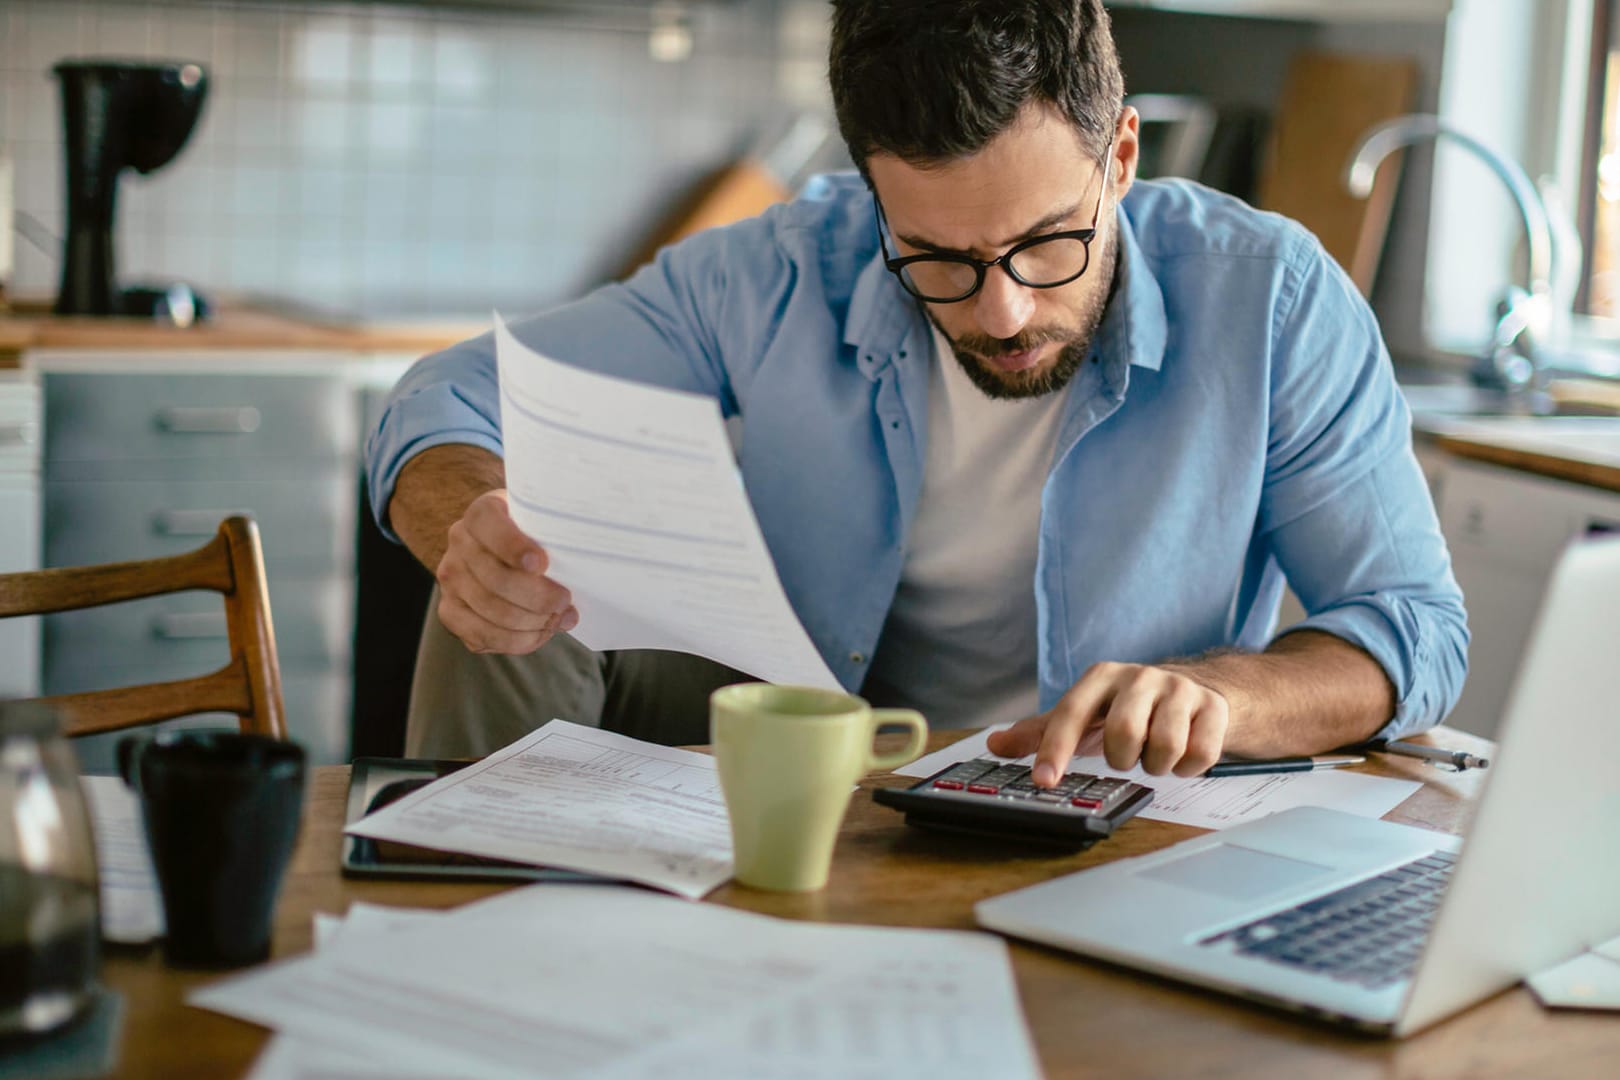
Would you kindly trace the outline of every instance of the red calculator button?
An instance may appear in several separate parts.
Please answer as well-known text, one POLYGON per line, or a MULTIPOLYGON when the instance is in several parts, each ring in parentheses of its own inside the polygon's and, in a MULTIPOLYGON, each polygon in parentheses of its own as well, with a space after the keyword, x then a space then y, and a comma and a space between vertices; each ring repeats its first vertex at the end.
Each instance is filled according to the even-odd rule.
POLYGON ((969 784, 967 790, 972 793, 987 794, 997 794, 999 791, 999 787, 993 785, 981 784, 969 784))
POLYGON ((1091 810, 1096 810, 1101 808, 1104 802, 1100 799, 1081 796, 1083 797, 1074 797, 1071 801, 1074 806, 1084 809, 1091 810))
POLYGON ((960 781, 940 779, 933 782, 933 788, 948 790, 962 790, 964 786, 960 781))

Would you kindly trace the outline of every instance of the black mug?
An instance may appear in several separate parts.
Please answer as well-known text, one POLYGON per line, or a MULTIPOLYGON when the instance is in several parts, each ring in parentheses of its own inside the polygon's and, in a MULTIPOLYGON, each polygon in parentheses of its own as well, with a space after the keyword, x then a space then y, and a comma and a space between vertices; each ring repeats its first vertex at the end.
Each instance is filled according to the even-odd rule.
POLYGON ((273 911, 281 878, 294 848, 301 818, 306 756, 299 745, 263 736, 221 731, 179 731, 127 737, 118 743, 119 772, 138 795, 166 920, 165 957, 172 966, 199 968, 226 968, 261 962, 269 957, 273 911))

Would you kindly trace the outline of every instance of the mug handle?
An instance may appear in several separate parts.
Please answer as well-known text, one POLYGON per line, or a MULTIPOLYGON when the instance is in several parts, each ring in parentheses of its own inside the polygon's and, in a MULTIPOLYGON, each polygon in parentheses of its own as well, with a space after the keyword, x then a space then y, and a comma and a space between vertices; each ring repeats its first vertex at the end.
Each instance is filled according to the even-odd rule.
POLYGON ((139 761, 156 737, 151 732, 123 736, 116 745, 116 760, 119 774, 127 786, 138 793, 140 792, 139 771, 139 761))
POLYGON ((886 725, 896 725, 909 728, 910 738, 905 748, 893 754, 881 755, 869 752, 868 770, 890 771, 916 759, 924 750, 928 733, 927 722, 921 713, 910 709, 872 709, 870 715, 872 736, 876 735, 879 727, 886 725))

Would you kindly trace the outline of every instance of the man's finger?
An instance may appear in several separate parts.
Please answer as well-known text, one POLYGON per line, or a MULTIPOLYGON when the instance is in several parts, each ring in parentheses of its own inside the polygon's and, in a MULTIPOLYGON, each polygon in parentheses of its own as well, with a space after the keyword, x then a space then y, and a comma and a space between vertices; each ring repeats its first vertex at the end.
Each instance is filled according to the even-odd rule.
POLYGON ((522 632, 505 630, 482 619, 473 610, 457 597, 442 593, 438 612, 441 623, 474 653, 496 653, 510 655, 525 655, 536 650, 552 636, 547 632, 522 632))
POLYGON ((1099 664, 1088 670, 1047 715, 1037 750, 1037 760, 1032 771, 1032 780, 1037 786, 1048 787, 1055 785, 1066 771, 1076 749, 1114 697, 1122 671, 1117 665, 1099 664))
POLYGON ((1229 706, 1224 696, 1212 692, 1193 716, 1185 753, 1174 769, 1176 775, 1186 777, 1200 775, 1221 758, 1229 717, 1229 706))
POLYGON ((549 563, 542 548, 516 525, 511 516, 505 491, 492 491, 480 496, 470 504, 462 520, 473 539, 509 567, 531 573, 543 573, 549 563))
POLYGON ((550 628, 566 607, 568 598, 566 591, 558 589, 561 602, 548 606, 547 610, 534 610, 486 587, 476 572, 456 576, 448 583, 441 579, 441 586, 451 589, 455 596, 481 618, 497 627, 516 632, 534 632, 550 628))
POLYGON ((1200 700, 1200 694, 1191 686, 1183 684, 1159 696, 1150 716, 1146 739, 1141 755, 1141 766, 1150 775, 1161 776, 1170 772, 1181 760, 1186 749, 1194 711, 1200 700))
POLYGON ((1039 746, 1042 732, 1046 723, 1046 713, 1018 721, 1009 728, 991 732, 987 740, 987 748, 993 754, 1004 757, 1020 758, 1035 752, 1039 746))
POLYGON ((1104 720, 1103 748, 1109 767, 1120 770, 1132 769, 1139 762, 1147 737, 1154 709, 1158 700, 1158 688, 1149 681, 1142 680, 1117 694, 1109 705, 1104 720))
MULTIPOLYGON (((558 615, 571 604, 571 595, 566 588, 542 574, 514 569, 485 549, 469 549, 457 546, 452 552, 454 560, 447 556, 447 569, 452 573, 464 571, 463 576, 473 578, 482 590, 501 598, 515 606, 543 617, 558 615)), ((445 574, 440 573, 440 583, 446 585, 445 574)))

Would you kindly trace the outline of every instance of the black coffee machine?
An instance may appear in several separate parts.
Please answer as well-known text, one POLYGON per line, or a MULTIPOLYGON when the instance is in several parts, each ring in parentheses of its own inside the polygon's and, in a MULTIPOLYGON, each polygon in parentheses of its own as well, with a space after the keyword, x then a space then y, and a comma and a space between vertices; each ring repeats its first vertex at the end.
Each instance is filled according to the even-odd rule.
POLYGON ((207 88, 207 75, 199 64, 179 62, 122 62, 99 60, 64 60, 52 69, 61 82, 65 129, 67 221, 61 290, 54 308, 56 314, 148 316, 187 325, 204 314, 202 301, 184 285, 122 290, 117 283, 113 233, 119 175, 128 166, 145 175, 167 164, 186 142, 200 114, 207 88))

